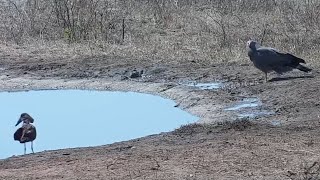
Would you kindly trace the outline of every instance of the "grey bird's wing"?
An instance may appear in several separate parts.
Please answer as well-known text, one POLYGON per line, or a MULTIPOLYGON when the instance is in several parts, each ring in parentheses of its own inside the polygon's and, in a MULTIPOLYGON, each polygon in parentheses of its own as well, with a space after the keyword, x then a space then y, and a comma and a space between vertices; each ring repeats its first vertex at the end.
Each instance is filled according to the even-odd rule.
POLYGON ((284 63, 281 57, 281 54, 274 49, 271 48, 261 47, 256 50, 256 51, 252 56, 251 58, 255 66, 259 69, 264 72, 268 72, 273 70, 278 66, 283 66, 281 65, 285 63, 285 60, 284 63))
POLYGON ((311 70, 311 69, 303 69, 299 68, 304 66, 298 64, 301 63, 305 63, 305 61, 304 60, 293 55, 288 53, 281 53, 274 49, 272 48, 262 47, 257 49, 256 57, 255 58, 255 62, 259 69, 263 70, 263 71, 267 72, 272 70, 280 74, 291 70, 294 68, 297 68, 303 71, 307 72, 311 70))
POLYGON ((278 52, 277 50, 270 48, 264 47, 260 47, 262 48, 257 49, 257 56, 256 61, 258 61, 262 64, 260 65, 269 66, 278 66, 286 64, 287 61, 286 58, 283 58, 283 54, 278 52))

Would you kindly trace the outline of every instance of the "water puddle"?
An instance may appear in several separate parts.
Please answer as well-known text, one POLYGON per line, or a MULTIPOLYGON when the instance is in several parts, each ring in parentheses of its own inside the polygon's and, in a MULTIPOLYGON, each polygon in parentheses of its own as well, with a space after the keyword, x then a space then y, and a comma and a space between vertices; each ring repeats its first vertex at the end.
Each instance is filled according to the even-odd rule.
POLYGON ((243 108, 253 107, 257 107, 257 106, 261 105, 261 104, 258 99, 259 98, 246 98, 241 101, 230 107, 225 109, 225 110, 230 111, 235 111, 239 110, 243 108))
MULTIPOLYGON (((36 152, 48 150, 77 147, 95 146, 142 137, 147 135, 170 131, 184 124, 195 122, 198 118, 178 108, 174 108, 175 102, 161 97, 146 94, 127 92, 84 91, 82 90, 48 90, 44 91, 14 92, 4 92, 0 93, 1 107, 2 112, 0 114, 1 123, 0 130, 0 139, 1 145, 0 158, 5 158, 14 155, 19 155, 23 154, 23 145, 18 142, 13 140, 13 134, 18 127, 14 126, 22 112, 27 112, 34 118, 38 136, 34 143, 34 148, 36 152)), ((31 152, 29 142, 27 145, 27 153, 31 152)))
POLYGON ((264 116, 266 116, 274 114, 274 112, 264 109, 263 110, 262 102, 257 98, 245 98, 241 101, 240 101, 233 105, 227 108, 224 109, 227 111, 234 111, 239 118, 248 118, 252 119, 264 116))
POLYGON ((272 120, 271 123, 273 126, 280 126, 281 125, 281 121, 279 120, 272 120))
POLYGON ((257 109, 259 110, 251 110, 248 112, 243 111, 243 112, 238 113, 238 117, 243 118, 253 118, 251 119, 258 117, 266 116, 274 114, 273 112, 266 110, 261 110, 257 109))
POLYGON ((194 81, 189 82, 179 83, 182 85, 184 85, 198 88, 202 90, 209 90, 218 89, 222 87, 223 87, 223 83, 218 82, 208 83, 198 83, 194 81))

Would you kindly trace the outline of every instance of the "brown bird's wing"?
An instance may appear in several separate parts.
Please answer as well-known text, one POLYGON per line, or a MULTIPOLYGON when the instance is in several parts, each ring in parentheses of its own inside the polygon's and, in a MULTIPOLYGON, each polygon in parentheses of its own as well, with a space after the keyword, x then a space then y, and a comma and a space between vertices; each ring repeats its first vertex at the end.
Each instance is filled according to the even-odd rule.
POLYGON ((20 141, 22 134, 23 130, 22 126, 21 128, 18 128, 14 134, 14 140, 16 141, 20 141))
POLYGON ((21 143, 29 142, 35 140, 36 138, 36 129, 33 125, 29 124, 27 124, 23 126, 17 130, 14 134, 14 140, 16 140, 20 142, 21 143), (23 131, 25 131, 24 137, 22 137, 23 131))
POLYGON ((32 141, 36 139, 36 135, 37 135, 35 126, 34 126, 30 124, 28 124, 29 126, 25 133, 25 137, 26 137, 28 141, 32 141))

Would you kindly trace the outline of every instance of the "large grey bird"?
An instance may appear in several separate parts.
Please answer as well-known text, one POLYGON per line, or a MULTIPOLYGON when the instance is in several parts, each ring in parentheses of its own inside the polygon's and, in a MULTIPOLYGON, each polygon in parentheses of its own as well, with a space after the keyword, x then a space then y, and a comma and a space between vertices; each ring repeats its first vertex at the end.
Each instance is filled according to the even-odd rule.
POLYGON ((36 138, 37 133, 36 132, 36 127, 29 123, 33 123, 34 121, 34 120, 30 115, 26 113, 22 113, 18 121, 15 126, 19 125, 22 121, 23 122, 22 127, 18 128, 14 134, 14 140, 21 142, 19 143, 24 143, 24 154, 26 154, 26 142, 31 142, 31 147, 32 153, 34 153, 33 146, 33 142, 36 138))
POLYGON ((268 47, 262 47, 256 42, 251 40, 247 42, 248 53, 249 59, 253 62, 254 66, 260 70, 265 73, 265 80, 267 83, 267 73, 273 71, 274 71, 279 74, 290 71, 294 69, 298 69, 302 71, 307 72, 311 71, 311 69, 300 64, 301 63, 305 63, 305 61, 304 60, 293 55, 288 53, 281 53, 279 52, 275 49, 268 47))

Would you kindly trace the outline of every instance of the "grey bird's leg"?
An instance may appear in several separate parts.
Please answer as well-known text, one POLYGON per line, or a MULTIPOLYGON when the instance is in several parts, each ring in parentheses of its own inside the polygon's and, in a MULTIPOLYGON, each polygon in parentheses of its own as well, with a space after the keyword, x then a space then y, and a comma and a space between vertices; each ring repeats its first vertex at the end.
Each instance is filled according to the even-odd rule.
POLYGON ((26 143, 24 143, 24 154, 26 154, 26 143))
POLYGON ((33 146, 33 141, 31 141, 31 147, 32 153, 34 153, 33 146))
POLYGON ((265 82, 267 82, 267 72, 265 72, 265 82))

